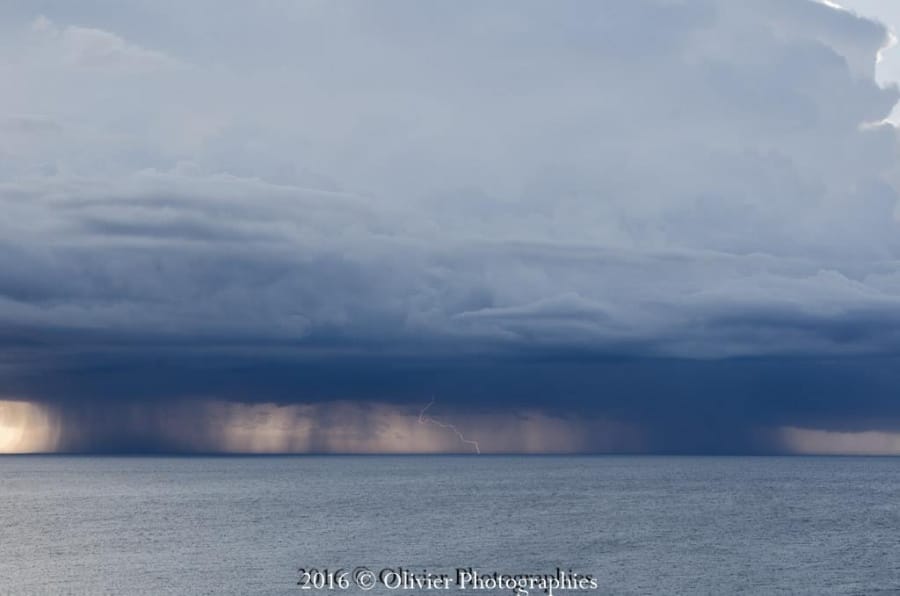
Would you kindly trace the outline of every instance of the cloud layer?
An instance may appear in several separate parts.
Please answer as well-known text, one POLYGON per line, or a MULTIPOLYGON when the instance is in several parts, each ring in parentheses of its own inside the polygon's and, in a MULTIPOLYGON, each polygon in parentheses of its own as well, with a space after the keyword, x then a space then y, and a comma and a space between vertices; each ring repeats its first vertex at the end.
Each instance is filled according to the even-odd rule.
MULTIPOLYGON (((900 238, 897 233, 897 132, 884 121, 898 99, 898 90, 874 82, 875 57, 891 40, 883 26, 822 4, 801 0, 753 2, 651 0, 607 2, 425 4, 398 0, 387 4, 274 2, 263 7, 195 3, 175 20, 150 3, 43 3, 38 14, 3 7, 0 79, 16 82, 0 100, 0 391, 12 398, 52 404, 71 417, 81 406, 150 408, 191 398, 300 405, 339 400, 413 407, 435 393, 450 410, 612 419, 641 429, 650 450, 731 451, 770 450, 783 443, 764 433, 782 427, 890 431, 897 428, 891 374, 900 343, 900 238)), ((578 449, 607 445, 599 435, 578 449)))

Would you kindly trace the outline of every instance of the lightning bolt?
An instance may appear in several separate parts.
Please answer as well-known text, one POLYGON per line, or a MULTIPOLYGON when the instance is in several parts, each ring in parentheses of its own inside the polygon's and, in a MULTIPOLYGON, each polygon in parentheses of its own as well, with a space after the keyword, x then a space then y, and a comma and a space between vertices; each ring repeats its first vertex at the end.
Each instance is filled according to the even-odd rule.
POLYGON ((432 398, 430 402, 421 410, 417 421, 421 424, 432 424, 441 428, 448 429, 455 433, 461 442, 473 446, 476 453, 480 455, 481 453, 478 441, 466 439, 464 435, 457 429, 455 425, 441 422, 426 414, 426 412, 436 401, 432 398))

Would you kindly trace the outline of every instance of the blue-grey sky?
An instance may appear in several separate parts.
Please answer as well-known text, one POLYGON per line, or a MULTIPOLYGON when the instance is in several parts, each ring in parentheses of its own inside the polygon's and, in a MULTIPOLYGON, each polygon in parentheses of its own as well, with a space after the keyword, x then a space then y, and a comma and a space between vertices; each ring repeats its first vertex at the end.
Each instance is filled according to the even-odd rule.
POLYGON ((6 2, 0 9, 0 325, 0 394, 5 395, 8 443, 23 440, 22 421, 54 428, 53 448, 96 450, 465 450, 455 430, 478 438, 490 450, 757 452, 801 450, 898 451, 900 426, 900 230, 897 218, 898 134, 888 118, 900 96, 889 28, 900 13, 890 2, 847 1, 848 11, 808 0, 661 0, 529 2, 169 2, 6 2))

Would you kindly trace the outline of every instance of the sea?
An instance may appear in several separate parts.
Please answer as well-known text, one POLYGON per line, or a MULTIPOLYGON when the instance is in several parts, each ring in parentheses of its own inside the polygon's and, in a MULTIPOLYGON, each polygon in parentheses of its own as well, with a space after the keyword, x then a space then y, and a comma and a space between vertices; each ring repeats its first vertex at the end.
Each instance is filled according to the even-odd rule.
POLYGON ((0 594, 482 594, 778 594, 900 594, 900 459, 871 457, 426 456, 171 457, 0 456, 0 594))

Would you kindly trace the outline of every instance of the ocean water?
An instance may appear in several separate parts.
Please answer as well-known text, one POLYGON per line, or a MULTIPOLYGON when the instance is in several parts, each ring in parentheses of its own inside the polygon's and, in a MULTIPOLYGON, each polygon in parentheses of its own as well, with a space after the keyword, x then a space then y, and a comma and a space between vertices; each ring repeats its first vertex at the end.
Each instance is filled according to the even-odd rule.
MULTIPOLYGON (((362 593, 360 589, 300 590, 298 568, 332 570, 364 566, 378 574, 385 568, 454 575, 457 568, 473 568, 481 573, 554 574, 557 567, 597 579, 591 594, 853 594, 900 593, 900 458, 569 457, 319 457, 176 458, 32 456, 0 458, 0 594, 275 594, 362 593)), ((422 594, 428 591, 377 586, 369 594, 422 594)), ((511 589, 460 590, 455 584, 443 593, 512 594, 511 589)))

